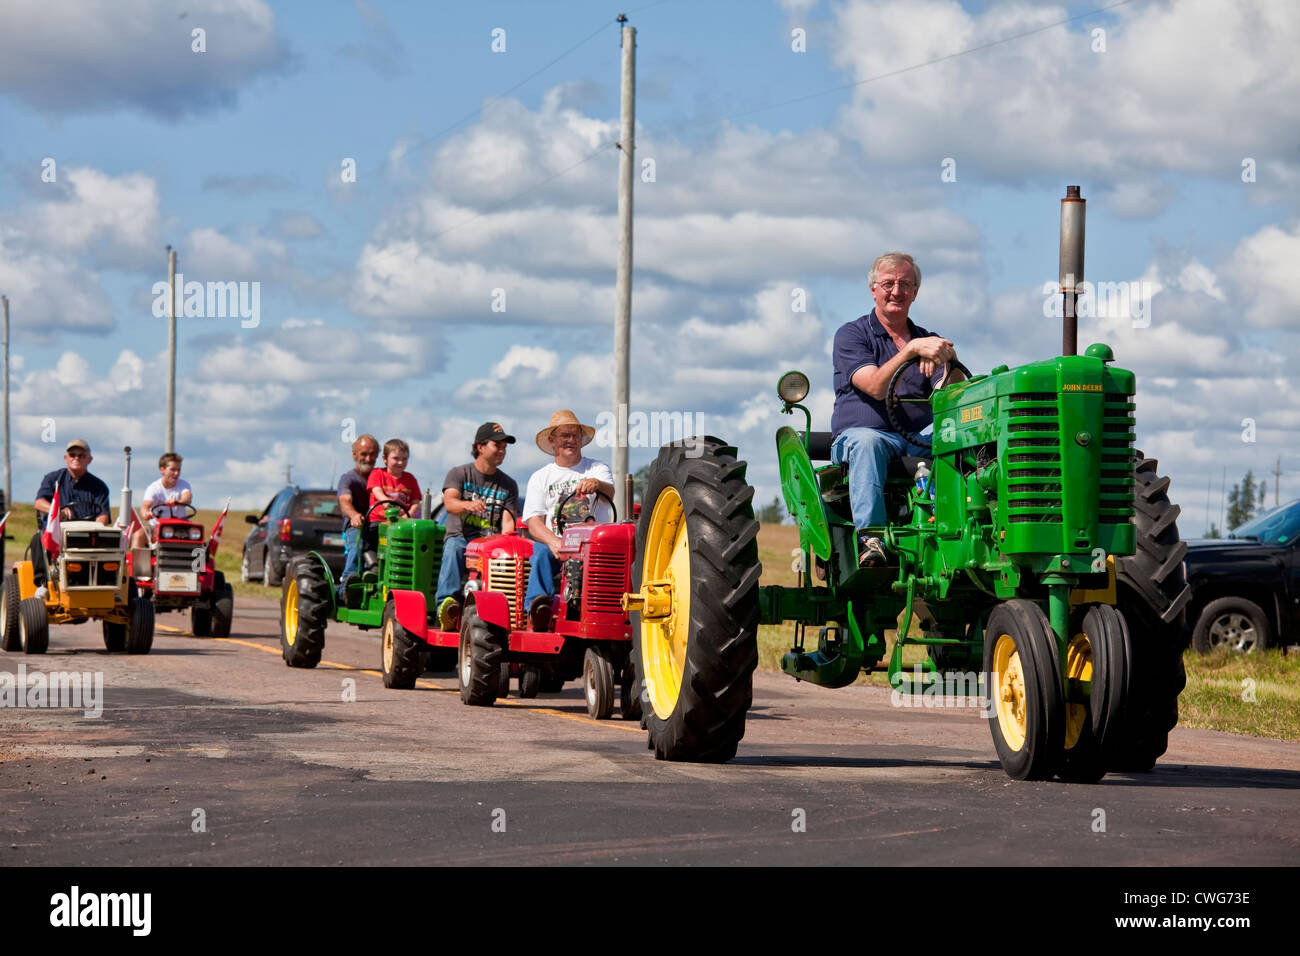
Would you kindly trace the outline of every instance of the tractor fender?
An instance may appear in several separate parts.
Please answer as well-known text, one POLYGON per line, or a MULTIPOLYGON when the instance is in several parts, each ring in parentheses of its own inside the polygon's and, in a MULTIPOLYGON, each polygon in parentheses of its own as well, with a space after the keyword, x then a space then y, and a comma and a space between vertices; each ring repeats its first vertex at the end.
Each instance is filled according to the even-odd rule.
POLYGON ((472 593, 475 607, 481 620, 509 631, 513 629, 508 602, 505 594, 497 592, 479 590, 472 593))
POLYGON ((413 637, 421 641, 427 641, 427 604, 425 594, 419 591, 403 590, 390 590, 390 594, 395 601, 395 613, 398 624, 413 637))

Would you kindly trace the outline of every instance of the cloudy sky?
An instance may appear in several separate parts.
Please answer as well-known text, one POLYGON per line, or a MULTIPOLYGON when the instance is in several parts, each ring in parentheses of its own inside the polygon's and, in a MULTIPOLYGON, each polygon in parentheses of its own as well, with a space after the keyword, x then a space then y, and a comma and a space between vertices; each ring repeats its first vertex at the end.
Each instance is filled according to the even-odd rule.
MULTIPOLYGON (((1087 278, 1136 291, 1132 301, 1098 301, 1081 323, 1080 345, 1106 340, 1139 380, 1139 445, 1172 475, 1187 537, 1218 518, 1221 485, 1252 469, 1270 485, 1280 456, 1282 501, 1300 494, 1300 285, 1294 281, 1300 256, 1300 5, 1288 0, 1137 0, 1080 4, 935 0, 735 0, 281 3, 243 0, 6 0, 0 32, 0 291, 11 300, 13 497, 28 501, 70 437, 86 437, 96 449, 95 471, 118 488, 122 444, 138 452, 137 490, 150 479, 165 438, 167 320, 155 316, 154 284, 166 279, 166 244, 176 247, 186 282, 258 283, 258 321, 210 314, 179 319, 177 444, 200 505, 260 507, 284 481, 328 486, 347 463, 351 429, 407 438, 422 485, 465 459, 474 426, 494 419, 522 438, 505 465, 522 483, 543 458, 530 438, 560 406, 593 423, 611 407, 619 108, 619 12, 638 28, 638 111, 632 383, 634 410, 688 414, 693 425, 740 445, 761 502, 778 493, 772 432, 783 423, 773 386, 789 367, 811 374, 816 427, 830 427, 830 337, 870 307, 865 271, 880 251, 910 250, 925 273, 913 318, 953 339, 973 371, 1052 356, 1061 345, 1044 286, 1056 277, 1059 197, 1074 183, 1088 200, 1087 278)), ((651 459, 653 448, 632 448, 633 468, 651 459)))

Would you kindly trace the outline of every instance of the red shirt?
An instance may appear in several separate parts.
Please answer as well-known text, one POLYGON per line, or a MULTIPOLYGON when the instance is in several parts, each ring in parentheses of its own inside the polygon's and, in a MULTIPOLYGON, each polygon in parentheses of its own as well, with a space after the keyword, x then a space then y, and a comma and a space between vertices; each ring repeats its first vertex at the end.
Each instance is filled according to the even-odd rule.
MULTIPOLYGON (((374 489, 381 488, 388 497, 409 508, 420 501, 421 494, 418 482, 409 472, 405 472, 399 477, 395 478, 384 469, 376 468, 370 472, 367 482, 367 488, 370 492, 369 506, 373 507, 379 500, 374 493, 374 489)), ((371 517, 372 521, 382 520, 382 510, 376 508, 371 517)))

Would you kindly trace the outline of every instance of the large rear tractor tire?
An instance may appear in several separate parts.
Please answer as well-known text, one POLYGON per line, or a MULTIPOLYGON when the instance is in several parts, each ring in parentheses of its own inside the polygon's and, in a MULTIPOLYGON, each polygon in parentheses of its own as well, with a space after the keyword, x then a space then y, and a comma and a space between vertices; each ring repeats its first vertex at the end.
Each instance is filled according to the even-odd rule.
POLYGON ((46 605, 40 597, 31 597, 21 601, 19 607, 19 623, 20 645, 23 652, 27 654, 42 654, 47 651, 49 640, 49 623, 46 605))
POLYGON ((419 644, 397 620, 394 601, 390 599, 384 609, 381 637, 382 654, 381 663, 384 686, 391 689, 412 689, 421 671, 421 649, 419 644))
POLYGON ((1006 774, 1016 780, 1043 780, 1052 778, 1061 763, 1065 728, 1065 710, 1056 640, 1050 622, 1036 603, 1016 598, 998 605, 991 613, 985 631, 984 674, 989 722, 999 759, 1006 774))
POLYGON ((152 600, 136 595, 131 600, 129 605, 128 622, 126 626, 125 649, 128 654, 148 654, 152 648, 155 626, 155 609, 152 600))
POLYGON ((457 672, 463 704, 477 706, 492 706, 499 694, 499 683, 508 634, 503 629, 482 620, 473 604, 468 604, 463 608, 457 672))
POLYGON ((1087 703, 1067 703, 1063 761, 1058 774, 1066 782, 1095 783, 1105 775, 1110 754, 1124 737, 1123 722, 1130 694, 1129 675, 1131 648, 1127 625, 1121 612, 1109 605, 1099 604, 1083 608, 1075 619, 1067 655, 1066 678, 1090 682, 1091 688, 1087 703))
POLYGON ((17 575, 11 572, 5 575, 3 583, 3 592, 0 596, 0 644, 4 651, 12 652, 21 650, 19 606, 20 602, 20 590, 17 575))
POLYGON ((619 698, 620 714, 623 720, 640 721, 642 717, 641 689, 636 679, 635 668, 630 655, 623 666, 620 678, 619 698))
POLYGON ((650 606, 632 613, 635 684, 645 689, 643 721, 657 759, 722 762, 732 759, 744 734, 746 714, 752 702, 752 674, 757 665, 758 583, 761 572, 757 546, 758 522, 753 518, 752 489, 745 480, 746 462, 736 459, 736 449, 716 437, 699 437, 662 448, 650 469, 641 517, 637 529, 631 589, 645 599, 652 584, 657 591, 655 616, 647 616, 650 606))
POLYGON ((323 651, 325 629, 333 609, 332 598, 324 570, 315 558, 305 557, 295 561, 283 583, 280 615, 282 655, 288 667, 313 668, 318 665, 323 651))
POLYGON ((1167 748, 1169 731, 1178 723, 1177 699, 1187 682, 1182 658, 1188 642, 1184 613, 1191 596, 1183 567, 1188 545, 1180 539, 1176 523, 1181 508, 1168 499, 1169 478, 1157 475, 1158 460, 1144 458, 1139 450, 1135 462, 1135 490, 1137 549, 1135 555, 1116 559, 1118 608, 1128 624, 1132 650, 1131 689, 1124 740, 1117 743, 1108 763, 1111 771, 1148 772, 1167 748))
POLYGON ((231 631, 233 619, 233 586, 226 581, 222 572, 215 572, 211 635, 220 638, 228 637, 231 631))

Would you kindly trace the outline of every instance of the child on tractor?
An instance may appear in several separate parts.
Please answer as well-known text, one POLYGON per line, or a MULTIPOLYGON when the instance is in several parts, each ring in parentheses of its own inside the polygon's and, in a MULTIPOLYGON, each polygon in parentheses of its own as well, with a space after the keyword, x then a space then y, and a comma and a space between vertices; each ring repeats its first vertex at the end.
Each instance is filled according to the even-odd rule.
POLYGON ((183 457, 169 451, 160 457, 158 466, 160 477, 146 488, 138 510, 142 524, 132 535, 132 547, 140 548, 147 547, 150 538, 156 538, 159 516, 169 518, 185 518, 188 510, 182 506, 192 504, 192 488, 188 482, 180 478, 183 457), (145 527, 149 527, 149 535, 144 531, 145 527))
POLYGON ((367 488, 370 492, 370 508, 381 502, 390 502, 400 507, 407 517, 418 517, 421 493, 418 481, 405 470, 410 454, 408 445, 404 440, 394 438, 385 442, 383 449, 384 469, 375 469, 370 472, 367 482, 367 488))

